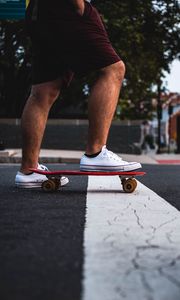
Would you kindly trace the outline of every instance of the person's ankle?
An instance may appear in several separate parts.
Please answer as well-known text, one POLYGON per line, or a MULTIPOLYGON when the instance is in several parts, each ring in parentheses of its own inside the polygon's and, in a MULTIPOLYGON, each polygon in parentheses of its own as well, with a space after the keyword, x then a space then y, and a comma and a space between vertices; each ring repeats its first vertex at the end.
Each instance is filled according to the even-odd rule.
POLYGON ((86 156, 89 158, 93 158, 98 156, 101 152, 102 151, 98 151, 98 152, 91 154, 89 154, 85 153, 85 157, 86 156))
POLYGON ((101 151, 103 146, 99 145, 101 146, 89 147, 87 147, 86 150, 85 154, 88 156, 96 155, 98 152, 98 155, 101 151))
POLYGON ((29 166, 21 166, 20 171, 21 173, 25 175, 29 175, 32 174, 32 171, 30 171, 30 168, 32 168, 37 169, 38 165, 37 164, 33 166, 33 164, 31 167, 29 166))
POLYGON ((28 175, 32 174, 32 170, 31 172, 28 167, 28 169, 25 169, 21 168, 20 170, 20 174, 21 173, 24 175, 28 175))

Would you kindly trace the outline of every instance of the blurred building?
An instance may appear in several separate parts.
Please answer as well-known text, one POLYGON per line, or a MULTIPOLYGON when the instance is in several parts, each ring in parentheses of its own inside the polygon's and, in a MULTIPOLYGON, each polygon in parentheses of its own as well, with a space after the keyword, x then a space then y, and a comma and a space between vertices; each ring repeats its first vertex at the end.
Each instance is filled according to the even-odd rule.
POLYGON ((168 141, 167 140, 170 150, 175 150, 177 142, 178 135, 180 135, 180 132, 178 132, 177 124, 177 120, 179 116, 180 118, 180 94, 178 93, 169 93, 168 96, 167 100, 164 104, 163 110, 164 109, 167 113, 168 119, 167 117, 166 124, 166 133, 168 141))

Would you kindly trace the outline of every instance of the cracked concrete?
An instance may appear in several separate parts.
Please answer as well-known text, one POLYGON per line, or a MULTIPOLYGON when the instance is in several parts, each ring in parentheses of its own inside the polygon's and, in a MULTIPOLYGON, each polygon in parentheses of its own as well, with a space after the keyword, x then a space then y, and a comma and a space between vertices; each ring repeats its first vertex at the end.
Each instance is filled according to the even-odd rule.
POLYGON ((132 300, 136 299, 143 300, 175 300, 180 299, 180 213, 163 199, 146 187, 139 183, 136 191, 132 194, 128 194, 118 193, 121 189, 121 185, 118 177, 90 177, 89 182, 87 198, 87 207, 86 224, 84 242, 85 255, 84 274, 84 287, 83 300, 119 300, 123 299, 132 300))

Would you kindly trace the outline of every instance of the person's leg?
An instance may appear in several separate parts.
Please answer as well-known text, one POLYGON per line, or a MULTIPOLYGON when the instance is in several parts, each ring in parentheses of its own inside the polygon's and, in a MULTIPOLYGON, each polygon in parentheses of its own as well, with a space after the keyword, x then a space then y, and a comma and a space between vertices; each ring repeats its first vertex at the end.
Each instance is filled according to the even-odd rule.
POLYGON ((104 68, 100 70, 98 78, 95 84, 92 89, 89 99, 89 105, 88 110, 89 118, 89 122, 88 141, 86 150, 86 154, 90 155, 99 152, 102 148, 102 146, 106 144, 110 126, 114 115, 117 104, 118 99, 121 86, 124 77, 125 71, 124 62, 120 61, 116 63, 104 68))
POLYGON ((59 79, 54 81, 36 85, 32 86, 31 93, 28 99, 23 112, 22 119, 22 163, 20 171, 25 174, 29 172, 29 168, 36 168, 38 163, 39 153, 42 140, 50 108, 54 102, 57 98, 59 94, 61 86, 61 80, 59 79))
POLYGON ((80 171, 119 171, 124 172, 133 171, 141 168, 141 164, 136 162, 129 162, 122 160, 122 158, 106 148, 106 144, 108 136, 110 126, 112 121, 119 96, 120 89, 124 75, 125 71, 125 67, 122 61, 121 61, 101 70, 99 77, 96 82, 93 88, 89 101, 89 124, 88 141, 87 145, 86 152, 82 157, 80 161, 80 171))

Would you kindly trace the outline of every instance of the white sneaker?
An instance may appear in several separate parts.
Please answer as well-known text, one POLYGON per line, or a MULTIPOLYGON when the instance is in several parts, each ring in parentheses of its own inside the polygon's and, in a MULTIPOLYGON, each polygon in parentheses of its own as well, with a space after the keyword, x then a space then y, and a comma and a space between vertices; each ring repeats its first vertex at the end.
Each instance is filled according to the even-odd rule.
MULTIPOLYGON (((44 175, 39 174, 35 173, 32 173, 28 175, 26 175, 20 172, 17 172, 15 179, 15 183, 16 187, 23 188, 37 188, 41 187, 42 182, 47 180, 47 177, 44 175)), ((69 181, 67 177, 61 177, 61 186, 62 186, 66 185, 69 181)), ((39 164, 38 163, 38 168, 39 170, 48 171, 48 169, 46 166, 39 164)))
POLYGON ((142 167, 140 163, 123 161, 122 158, 112 152, 107 150, 106 146, 103 146, 103 147, 99 155, 93 158, 90 158, 85 155, 82 156, 80 163, 80 170, 83 171, 123 171, 121 172, 133 171, 138 169, 142 167))

